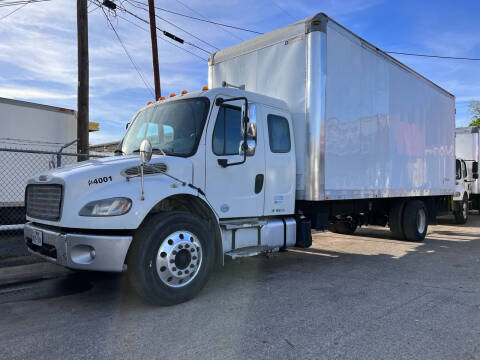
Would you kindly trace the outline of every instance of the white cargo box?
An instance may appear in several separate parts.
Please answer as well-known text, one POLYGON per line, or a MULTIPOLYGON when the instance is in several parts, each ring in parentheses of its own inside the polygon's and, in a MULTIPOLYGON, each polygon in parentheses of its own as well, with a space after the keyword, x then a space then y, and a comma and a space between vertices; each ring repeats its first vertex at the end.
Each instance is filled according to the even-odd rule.
MULTIPOLYGON (((10 99, 0 98, 0 121, 1 125, 0 136, 0 149, 45 151, 57 152, 63 144, 70 142, 76 138, 77 116, 74 110, 10 99)), ((24 153, 12 151, 0 151, 0 162, 1 166, 0 181, 2 188, 0 192, 0 207, 16 207, 24 205, 24 198, 25 188, 28 179, 37 173, 47 170, 53 155, 24 153)), ((63 152, 75 152, 76 144, 63 152)), ((76 157, 62 161, 66 163, 76 162, 76 157)))
POLYGON ((278 98, 287 102, 293 117, 297 158, 297 200, 322 200, 439 195, 453 195, 455 183, 455 154, 454 139, 455 117, 455 100, 454 96, 346 29, 323 14, 318 14, 302 21, 213 54, 209 60, 209 88, 220 87, 225 82, 239 86, 244 85, 246 90, 278 98))

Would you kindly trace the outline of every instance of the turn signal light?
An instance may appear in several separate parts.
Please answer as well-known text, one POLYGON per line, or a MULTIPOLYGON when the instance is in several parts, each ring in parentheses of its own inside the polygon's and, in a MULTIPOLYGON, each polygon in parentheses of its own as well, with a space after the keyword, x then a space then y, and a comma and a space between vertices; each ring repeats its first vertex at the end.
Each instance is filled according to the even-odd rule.
POLYGON ((188 91, 186 90, 184 90, 180 93, 183 95, 188 93, 188 91))
POLYGON ((204 91, 208 90, 208 86, 203 86, 202 91, 204 91))
POLYGON ((177 95, 175 93, 171 93, 169 97, 173 97, 177 95))

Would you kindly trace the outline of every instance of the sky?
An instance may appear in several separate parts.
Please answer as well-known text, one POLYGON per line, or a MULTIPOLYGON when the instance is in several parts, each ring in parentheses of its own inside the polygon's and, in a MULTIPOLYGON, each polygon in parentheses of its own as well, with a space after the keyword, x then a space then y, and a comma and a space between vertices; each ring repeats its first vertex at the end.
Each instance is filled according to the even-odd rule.
MULTIPOLYGON (((479 0, 446 1, 414 0, 318 0, 314 1, 254 0, 155 0, 156 6, 168 10, 261 32, 268 32, 322 11, 381 50, 447 56, 480 58, 479 0)), ((67 108, 76 109, 77 73, 76 0, 52 0, 26 5, 7 17, 16 7, 0 7, 0 96, 67 108)), ((130 61, 109 25, 102 10, 91 2, 89 10, 90 120, 100 122, 100 132, 90 133, 90 144, 122 139, 126 124, 137 110, 154 98, 151 88, 147 87, 130 61)), ((207 84, 208 65, 206 60, 210 53, 257 36, 253 33, 221 27, 158 10, 157 26, 172 33, 197 46, 182 44, 170 45, 162 35, 158 41, 162 95, 198 90, 207 84)), ((466 126, 469 122, 468 104, 472 99, 480 100, 480 61, 447 60, 394 55, 399 60, 455 95, 457 112, 456 117, 457 126, 466 126)), ((117 15, 109 14, 112 23, 148 86, 153 88, 153 78, 150 37, 147 24, 125 12, 117 11, 117 15)), ((141 18, 148 19, 148 14, 143 9, 132 6, 139 2, 114 1, 141 18)), ((0 5, 10 1, 2 0, 0 5)))

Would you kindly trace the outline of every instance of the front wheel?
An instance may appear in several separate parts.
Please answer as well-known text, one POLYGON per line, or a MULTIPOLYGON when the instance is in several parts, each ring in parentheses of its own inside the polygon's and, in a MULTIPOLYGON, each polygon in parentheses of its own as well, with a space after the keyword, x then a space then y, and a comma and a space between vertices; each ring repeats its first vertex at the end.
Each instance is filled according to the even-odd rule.
POLYGON ((210 237, 208 228, 203 220, 191 214, 182 212, 156 213, 147 219, 135 236, 128 260, 128 275, 133 288, 148 302, 160 305, 172 305, 186 301, 194 297, 203 287, 207 281, 214 263, 214 239, 210 237))
POLYGON ((454 213, 455 219, 456 224, 464 224, 467 222, 468 218, 468 198, 465 194, 462 201, 455 204, 455 208, 456 208, 454 213))

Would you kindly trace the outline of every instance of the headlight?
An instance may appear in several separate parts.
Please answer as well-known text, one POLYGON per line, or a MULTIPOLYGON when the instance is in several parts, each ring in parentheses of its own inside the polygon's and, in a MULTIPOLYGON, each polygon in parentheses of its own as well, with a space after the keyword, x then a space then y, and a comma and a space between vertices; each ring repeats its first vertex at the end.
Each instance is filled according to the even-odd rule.
POLYGON ((116 198, 111 198, 93 201, 86 204, 80 211, 78 216, 116 216, 126 214, 130 210, 131 206, 131 200, 127 198, 119 197, 114 197, 116 198))

